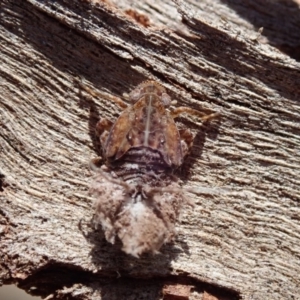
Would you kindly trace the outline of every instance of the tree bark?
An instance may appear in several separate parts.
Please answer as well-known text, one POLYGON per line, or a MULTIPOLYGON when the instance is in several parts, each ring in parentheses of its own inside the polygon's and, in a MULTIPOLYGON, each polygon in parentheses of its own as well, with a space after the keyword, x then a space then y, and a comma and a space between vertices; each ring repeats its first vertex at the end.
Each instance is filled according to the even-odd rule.
POLYGON ((0 242, 1 252, 0 277, 3 284, 15 283, 28 292, 49 299, 178 299, 176 286, 183 286, 186 299, 295 299, 300 293, 300 146, 300 65, 297 61, 300 37, 299 5, 292 1, 201 1, 132 1, 38 0, 2 0, 0 4, 0 80, 0 116, 1 120, 0 143, 0 242), (178 106, 187 106, 205 112, 220 111, 221 121, 203 125, 195 117, 183 116, 178 119, 179 127, 190 128, 196 135, 193 151, 179 172, 184 188, 208 187, 207 193, 188 194, 195 203, 194 209, 186 209, 177 224, 178 234, 173 243, 164 246, 160 254, 136 259, 121 252, 119 244, 111 245, 106 242, 102 232, 93 228, 91 220, 93 215, 92 199, 88 194, 90 178, 89 160, 99 155, 99 144, 94 133, 95 124, 101 116, 114 120, 122 112, 112 100, 129 92, 147 78, 159 81, 178 102, 178 106))

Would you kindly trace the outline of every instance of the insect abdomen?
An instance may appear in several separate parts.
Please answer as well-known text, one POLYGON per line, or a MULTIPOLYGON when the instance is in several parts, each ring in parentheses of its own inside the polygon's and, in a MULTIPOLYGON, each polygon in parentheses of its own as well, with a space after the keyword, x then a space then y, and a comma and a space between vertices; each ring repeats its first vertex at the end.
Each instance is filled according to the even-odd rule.
POLYGON ((121 160, 116 160, 110 161, 110 166, 114 171, 118 177, 128 183, 135 184, 147 184, 151 186, 166 186, 161 181, 165 181, 168 175, 172 173, 172 169, 164 160, 161 155, 159 151, 152 149, 148 147, 139 147, 135 148, 132 148, 123 156, 121 160))

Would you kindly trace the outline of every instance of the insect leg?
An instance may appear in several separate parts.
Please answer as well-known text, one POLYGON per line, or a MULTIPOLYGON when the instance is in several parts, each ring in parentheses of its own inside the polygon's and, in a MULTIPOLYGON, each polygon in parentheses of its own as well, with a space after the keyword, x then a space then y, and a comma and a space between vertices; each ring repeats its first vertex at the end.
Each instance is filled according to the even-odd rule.
POLYGON ((218 113, 213 113, 208 115, 204 115, 199 111, 195 110, 191 108, 185 107, 178 107, 171 112, 171 116, 174 118, 178 117, 180 114, 185 113, 190 115, 194 115, 198 117, 204 122, 209 121, 220 116, 220 114, 218 113))
POLYGON ((100 139, 100 141, 102 146, 106 144, 105 143, 109 135, 109 132, 114 123, 111 121, 105 118, 101 118, 100 121, 97 122, 95 132, 96 130, 96 134, 100 139))
POLYGON ((193 144, 194 136, 189 129, 183 129, 179 130, 179 131, 181 143, 182 153, 183 157, 185 157, 189 152, 193 144))
POLYGON ((104 98, 109 100, 113 102, 119 106, 123 110, 127 108, 128 106, 126 103, 119 98, 103 92, 100 92, 94 88, 83 83, 82 80, 77 80, 78 83, 80 87, 88 93, 93 97, 98 98, 104 98))

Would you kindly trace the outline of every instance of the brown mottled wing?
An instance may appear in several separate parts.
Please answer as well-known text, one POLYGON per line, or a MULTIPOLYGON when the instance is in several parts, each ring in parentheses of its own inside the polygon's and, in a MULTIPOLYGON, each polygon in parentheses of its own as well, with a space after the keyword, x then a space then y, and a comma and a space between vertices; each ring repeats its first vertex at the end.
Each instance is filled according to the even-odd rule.
POLYGON ((166 117, 167 120, 166 125, 164 131, 165 140, 163 156, 167 158, 168 157, 171 162, 171 166, 172 165, 176 167, 180 166, 183 162, 183 156, 182 152, 180 136, 176 125, 172 117, 168 115, 166 117))
POLYGON ((120 158, 131 148, 136 147, 147 147, 159 152, 167 165, 176 167, 182 164, 183 156, 181 146, 180 136, 175 123, 173 119, 159 102, 155 100, 155 105, 151 106, 145 102, 149 100, 146 95, 144 99, 143 96, 137 103, 123 112, 117 120, 111 130, 105 146, 105 154, 108 159, 118 160, 120 158))
POLYGON ((140 144, 136 144, 136 146, 144 146, 156 150, 160 153, 167 165, 176 167, 182 164, 183 157, 182 153, 180 137, 179 133, 173 118, 169 114, 163 105, 160 98, 155 94, 143 96, 134 106, 135 116, 136 121, 135 124, 137 131, 143 130, 142 135, 138 136, 140 144))
POLYGON ((131 138, 132 147, 140 147, 142 146, 150 148, 159 152, 167 165, 171 166, 176 167, 182 164, 183 158, 181 146, 180 136, 177 128, 175 123, 173 119, 162 106, 155 106, 151 108, 152 110, 152 115, 149 122, 148 133, 147 132, 147 117, 143 114, 142 110, 135 110, 136 114, 136 118, 135 125, 129 133, 129 137, 131 138))
POLYGON ((104 146, 104 151, 106 158, 110 159, 112 158, 117 159, 124 155, 132 146, 129 142, 128 138, 128 134, 131 129, 134 125, 134 115, 131 107, 124 111, 119 117, 112 127, 106 142, 104 146))

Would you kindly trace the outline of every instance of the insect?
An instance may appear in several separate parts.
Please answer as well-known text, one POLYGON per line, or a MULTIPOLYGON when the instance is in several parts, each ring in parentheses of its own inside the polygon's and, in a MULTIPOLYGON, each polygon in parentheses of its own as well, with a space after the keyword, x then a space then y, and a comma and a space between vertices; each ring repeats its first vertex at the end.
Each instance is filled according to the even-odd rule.
POLYGON ((135 88, 129 95, 130 105, 117 101, 120 107, 124 110, 115 122, 103 118, 96 124, 96 130, 101 142, 104 165, 98 169, 91 185, 90 192, 95 196, 95 222, 101 225, 107 241, 114 243, 117 236, 123 244, 122 250, 129 254, 138 257, 145 252, 157 253, 163 244, 170 241, 174 235, 175 224, 183 205, 190 204, 179 185, 177 177, 173 174, 176 169, 181 166, 193 143, 193 136, 189 129, 178 129, 174 120, 178 115, 185 113, 196 115, 203 121, 207 121, 217 117, 218 113, 202 116, 198 111, 185 107, 178 107, 171 111, 170 106, 173 102, 163 86, 154 81, 145 81, 135 88))

